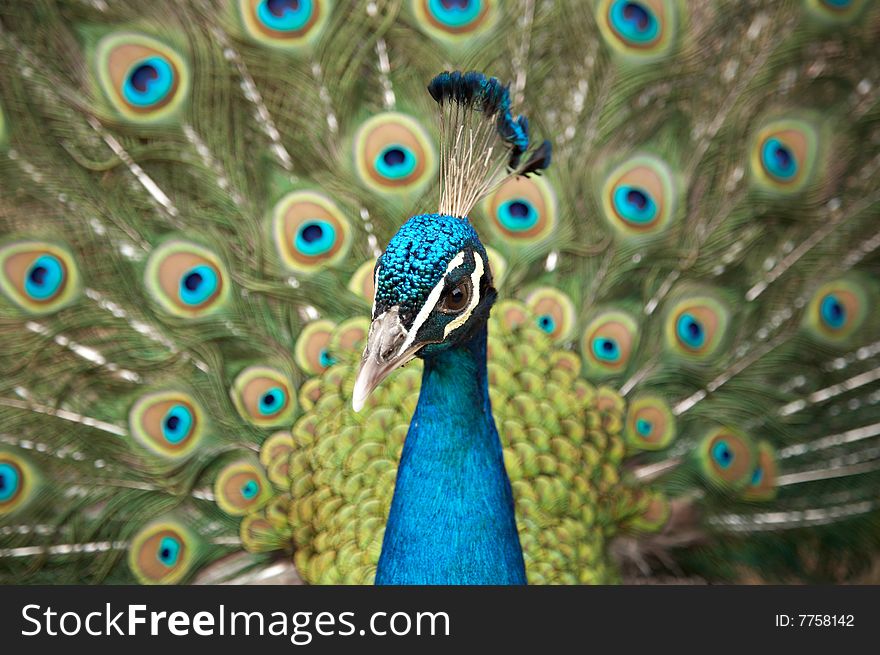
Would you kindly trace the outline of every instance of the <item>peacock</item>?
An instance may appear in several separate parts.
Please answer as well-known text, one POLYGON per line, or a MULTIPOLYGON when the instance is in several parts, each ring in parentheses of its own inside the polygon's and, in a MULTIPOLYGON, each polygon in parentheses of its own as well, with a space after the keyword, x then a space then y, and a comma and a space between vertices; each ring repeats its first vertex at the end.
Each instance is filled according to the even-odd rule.
POLYGON ((36 0, 0 4, 0 580, 9 583, 587 584, 681 582, 848 582, 868 579, 880 553, 880 55, 880 7, 866 0, 556 0, 191 0, 36 0))

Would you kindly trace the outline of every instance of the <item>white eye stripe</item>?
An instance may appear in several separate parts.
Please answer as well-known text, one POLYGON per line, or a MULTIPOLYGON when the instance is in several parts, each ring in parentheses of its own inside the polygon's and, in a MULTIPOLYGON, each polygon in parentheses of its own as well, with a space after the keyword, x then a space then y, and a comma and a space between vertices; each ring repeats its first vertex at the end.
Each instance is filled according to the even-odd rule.
POLYGON ((480 299, 480 283, 484 270, 484 263, 482 257, 478 252, 474 251, 475 265, 474 271, 471 273, 472 291, 470 301, 466 309, 446 326, 444 332, 444 339, 454 330, 466 323, 480 299))
POLYGON ((464 263, 464 251, 461 251, 450 261, 444 275, 430 293, 426 301, 417 315, 408 333, 405 342, 398 352, 405 352, 412 344, 420 328, 434 310, 437 303, 445 287, 445 277, 452 271, 464 263))
POLYGON ((371 311, 371 318, 375 317, 376 307, 376 297, 378 290, 378 279, 380 267, 377 263, 374 267, 374 294, 372 306, 371 311))

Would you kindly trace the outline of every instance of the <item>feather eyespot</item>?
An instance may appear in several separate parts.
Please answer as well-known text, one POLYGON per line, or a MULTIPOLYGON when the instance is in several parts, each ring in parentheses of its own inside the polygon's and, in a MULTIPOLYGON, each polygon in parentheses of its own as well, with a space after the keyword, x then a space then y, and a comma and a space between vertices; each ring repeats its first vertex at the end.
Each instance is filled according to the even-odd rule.
POLYGON ((312 191, 294 191, 283 197, 275 206, 272 212, 273 237, 277 251, 285 267, 295 272, 308 273, 339 263, 347 255, 351 240, 351 231, 348 221, 338 206, 326 196, 312 191))
POLYGON ((21 470, 16 463, 7 461, 0 460, 0 503, 7 503, 17 495, 21 487, 21 479, 22 477, 21 470))
POLYGON ((626 369, 638 341, 638 333, 636 321, 627 313, 616 311, 607 311, 600 314, 590 322, 584 332, 582 343, 582 349, 588 373, 599 377, 617 374, 626 369))
POLYGON ((253 424, 260 427, 268 427, 289 424, 296 409, 296 402, 289 378, 279 370, 264 366, 252 366, 245 369, 236 377, 231 394, 233 402, 240 415, 253 424))
POLYGON ((127 119, 137 122, 155 121, 167 117, 179 107, 188 90, 189 76, 184 59, 168 46, 153 38, 137 34, 123 33, 110 35, 101 40, 97 46, 98 78, 105 93, 118 112, 127 119))
POLYGON ((537 319, 536 323, 540 329, 548 334, 552 334, 556 328, 556 322, 554 318, 551 314, 541 314, 537 319))
POLYGON ((653 395, 642 395, 634 399, 629 405, 626 418, 624 433, 628 444, 632 447, 639 450, 658 450, 668 447, 676 435, 675 418, 665 400, 659 396, 653 395))
POLYGON ((672 44, 675 28, 675 8, 672 2, 665 0, 601 0, 598 9, 598 22, 601 33, 608 43, 620 53, 643 58, 659 56, 666 53, 672 44))
POLYGON ((272 487, 262 467, 254 462, 246 461, 240 461, 229 464, 222 469, 215 480, 214 493, 217 504, 225 512, 233 516, 241 516, 258 509, 272 498, 272 487))
POLYGON ((789 181, 797 173, 798 167, 796 156, 791 148, 786 144, 774 137, 770 137, 765 140, 761 147, 761 162, 767 172, 772 176, 781 181, 789 181))
POLYGON ((702 322, 691 312, 683 311, 676 320, 676 333, 677 339, 689 349, 698 349, 704 345, 706 340, 706 332, 702 322))
POLYGON ((766 442, 760 442, 757 446, 757 458, 751 475, 742 493, 743 498, 754 501, 770 500, 775 497, 777 490, 777 479, 778 475, 776 455, 772 446, 766 442))
POLYGON ((725 337, 729 321, 729 313, 725 306, 717 300, 708 296, 685 297, 676 302, 668 313, 666 321, 666 344, 673 352, 694 359, 704 359, 716 353, 725 337))
POLYGON ((269 46, 286 49, 299 49, 312 43, 321 33, 331 9, 329 0, 239 0, 239 13, 246 32, 254 40, 269 46))
POLYGON ((154 454, 170 459, 180 459, 190 455, 198 445, 202 437, 205 420, 202 408, 189 394, 175 391, 150 393, 138 399, 129 411, 129 423, 131 434, 139 444, 154 454))
POLYGON ((211 297, 218 290, 219 282, 216 270, 208 264, 199 264, 188 269, 180 276, 178 295, 187 305, 198 305, 203 303, 211 297))
POLYGON ((159 56, 154 56, 135 63, 124 79, 123 88, 123 98, 132 105, 147 107, 157 104, 171 92, 174 82, 174 74, 170 63, 165 59, 159 56))
POLYGON ((372 117, 362 124, 355 137, 355 160, 358 174, 363 183, 375 191, 383 193, 396 193, 411 192, 421 187, 433 174, 436 164, 433 145, 424 128, 410 116, 390 112, 372 117))
POLYGON ((298 229, 295 241, 296 247, 305 254, 314 256, 322 254, 328 251, 332 246, 335 241, 336 234, 335 229, 331 223, 324 221, 312 219, 305 222, 298 229))
POLYGON ((720 487, 743 488, 752 479, 756 461, 756 454, 754 445, 746 435, 726 428, 717 428, 705 435, 697 450, 697 456, 704 476, 708 482, 720 487))
POLYGON ((556 203, 552 188, 545 178, 529 177, 513 177, 502 184, 483 201, 483 212, 489 220, 491 228, 507 243, 518 246, 524 246, 541 241, 552 233, 556 226, 556 203))
POLYGON ((856 279, 839 279, 822 285, 813 296, 807 308, 806 317, 807 324, 813 334, 823 340, 830 343, 844 341, 862 326, 869 310, 871 299, 866 286, 856 279))
POLYGON ((530 292, 526 299, 525 303, 532 314, 535 325, 544 332, 555 342, 559 343, 569 338, 573 329, 575 313, 574 305, 570 298, 560 290, 550 287, 539 287, 530 292))
POLYGON ((130 570, 142 584, 176 584, 187 575, 195 558, 196 545, 193 534, 177 521, 161 521, 144 527, 134 537, 129 548, 128 559, 130 570))
POLYGON ((644 3, 619 0, 611 4, 609 22, 621 38, 634 43, 650 43, 656 39, 659 32, 659 21, 651 9, 644 3))
POLYGON ((509 228, 516 231, 522 231, 531 229, 537 222, 539 217, 538 213, 534 207, 527 199, 521 198, 516 198, 502 202, 498 209, 498 213, 499 221, 509 228))
POLYGON ((843 303, 838 296, 833 293, 829 293, 822 298, 819 307, 820 315, 823 322, 831 329, 838 330, 846 323, 847 317, 847 311, 843 303))
POLYGON ((295 346, 295 359, 298 366, 309 375, 317 375, 324 371, 335 362, 330 353, 330 343, 337 324, 329 320, 323 319, 310 322, 302 329, 295 346))
POLYGON ((824 19, 830 23, 838 23, 847 21, 855 17, 867 4, 866 0, 806 0, 807 6, 818 16, 824 19))
POLYGON ((10 452, 0 451, 0 517, 9 514, 23 506, 31 496, 35 480, 35 476, 33 471, 25 460, 10 452))
POLYGON ((0 290, 19 307, 32 314, 44 314, 56 311, 74 300, 78 294, 79 288, 78 270, 72 256, 65 249, 50 243, 34 241, 19 241, 0 247, 0 290))
POLYGON ((393 143, 380 150, 374 161, 374 167, 379 175, 389 180, 393 180, 405 178, 413 173, 417 164, 417 160, 415 155, 412 150, 401 144, 393 143))
POLYGON ((642 188, 623 186, 615 189, 613 201, 616 209, 627 214, 627 218, 631 223, 642 224, 650 221, 657 215, 657 207, 651 195, 642 188))
POLYGON ((29 296, 37 300, 43 300, 56 295, 64 281, 65 273, 63 264, 56 256, 49 254, 39 256, 28 269, 25 278, 25 288, 29 296))
POLYGON ((496 0, 412 0, 412 8, 420 27, 432 37, 447 41, 455 41, 485 33, 496 23, 498 10, 496 0))
POLYGON ((805 121, 791 120, 780 120, 769 124, 759 131, 752 148, 751 167, 754 180, 761 188, 778 193, 790 194, 802 190, 809 181, 816 166, 818 147, 818 135, 815 129, 805 121))
POLYGON ((181 317, 196 318, 215 312, 223 306, 229 295, 229 287, 225 268, 218 257, 208 249, 191 242, 171 240, 156 248, 149 257, 145 272, 145 283, 154 300, 167 312, 181 317))
POLYGON ((675 198, 672 173, 667 165, 656 157, 643 155, 632 158, 616 168, 606 179, 602 192, 603 213, 606 220, 622 237, 646 236, 656 234, 664 230, 670 222, 675 210, 675 198))

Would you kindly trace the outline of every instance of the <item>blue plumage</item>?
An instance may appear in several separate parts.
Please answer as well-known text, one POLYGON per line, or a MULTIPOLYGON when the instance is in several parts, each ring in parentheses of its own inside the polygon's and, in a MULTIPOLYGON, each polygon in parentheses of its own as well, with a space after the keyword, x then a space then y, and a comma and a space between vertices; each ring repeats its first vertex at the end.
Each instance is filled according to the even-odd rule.
POLYGON ((407 316, 418 311, 430 292, 441 278, 450 259, 467 245, 476 245, 485 254, 476 232, 468 221, 436 213, 413 216, 401 228, 390 241, 384 253, 379 259, 377 265, 381 272, 377 280, 375 299, 377 313, 395 305, 401 306, 401 316, 407 316))
POLYGON ((504 467, 500 442, 491 410, 486 373, 486 330, 485 325, 469 342, 426 358, 419 401, 406 438, 376 577, 376 584, 526 584, 525 569, 514 517, 514 508, 510 484, 504 467))
POLYGON ((489 401, 486 362, 486 320, 495 296, 486 251, 468 220, 437 213, 411 217, 392 239, 377 264, 377 287, 373 329, 364 362, 377 358, 381 372, 406 360, 409 343, 425 361, 420 397, 406 438, 376 577, 377 584, 525 584, 525 570, 515 522, 511 488, 504 466, 501 445, 489 401), (451 312, 444 304, 456 288, 467 294, 451 312))
POLYGON ((0 73, 0 233, 0 413, 0 576, 19 582, 241 582, 297 573, 307 583, 358 584, 378 582, 523 582, 522 559, 531 583, 606 583, 658 574, 696 581, 850 581, 878 550, 880 377, 876 161, 878 69, 872 66, 880 8, 867 0, 721 1, 696 11, 680 0, 596 0, 583 10, 571 3, 423 0, 357 6, 326 0, 239 0, 227 3, 158 2, 150 12, 131 11, 130 4, 60 1, 0 8, 5 58, 0 73), (443 73, 430 82, 431 112, 418 92, 440 69, 491 64, 515 84, 476 71, 443 73), (545 135, 559 145, 557 172, 537 180, 553 156, 545 135), (421 369, 393 372, 418 356, 421 369), (389 237, 414 213, 379 260, 389 237))
MULTIPOLYGON (((488 394, 486 320, 496 296, 486 250, 466 217, 472 202, 493 185, 489 179, 481 189, 476 178, 486 173, 458 167, 457 161, 483 161, 492 151, 449 155, 450 170, 443 189, 457 200, 441 205, 441 212, 412 216, 396 234, 377 263, 373 322, 352 399, 357 410, 370 392, 391 370, 418 356, 425 362, 419 400, 406 438, 376 576, 376 584, 525 584, 524 561, 516 527, 512 494, 488 394)), ((457 120, 471 136, 495 129, 501 145, 510 150, 497 161, 520 174, 536 172, 550 164, 550 143, 544 142, 520 168, 520 160, 529 147, 528 120, 523 116, 512 118, 509 90, 497 80, 476 72, 446 72, 434 77, 427 90, 441 107, 455 102, 467 111, 449 115, 449 137, 459 147, 457 120)), ((512 212, 522 214, 527 207, 518 205, 512 212)))
POLYGON ((52 255, 41 255, 30 267, 27 272, 24 285, 25 290, 32 299, 45 300, 55 294, 64 280, 64 269, 59 259, 52 255))
MULTIPOLYGON (((522 156, 528 150, 530 143, 528 118, 521 115, 514 119, 511 110, 511 101, 508 86, 502 85, 498 79, 473 71, 463 73, 455 71, 441 73, 435 77, 427 87, 431 96, 441 107, 448 102, 454 102, 495 120, 497 131, 502 140, 510 149, 508 165, 511 170, 519 169, 522 156)), ((539 147, 534 154, 518 172, 525 175, 546 168, 550 162, 550 144, 546 140, 539 147)))

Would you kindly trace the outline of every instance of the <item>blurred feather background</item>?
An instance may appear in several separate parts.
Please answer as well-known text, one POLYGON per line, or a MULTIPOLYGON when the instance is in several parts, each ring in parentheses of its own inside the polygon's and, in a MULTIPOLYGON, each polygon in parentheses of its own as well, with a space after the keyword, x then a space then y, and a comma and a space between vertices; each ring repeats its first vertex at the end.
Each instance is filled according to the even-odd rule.
POLYGON ((398 372, 359 415, 349 410, 353 378, 369 320, 375 258, 408 215, 437 209, 437 114, 425 85, 440 70, 481 70, 509 82, 515 109, 531 116, 531 131, 554 142, 554 163, 543 177, 516 178, 496 189, 470 216, 489 250, 500 298, 490 323, 490 382, 530 582, 877 582, 880 539, 880 325, 877 302, 880 195, 880 10, 867 0, 503 2, 484 0, 333 2, 325 0, 37 1, 0 3, 0 579, 6 582, 260 582, 369 583, 373 580, 404 435, 419 391, 419 363, 398 372))

